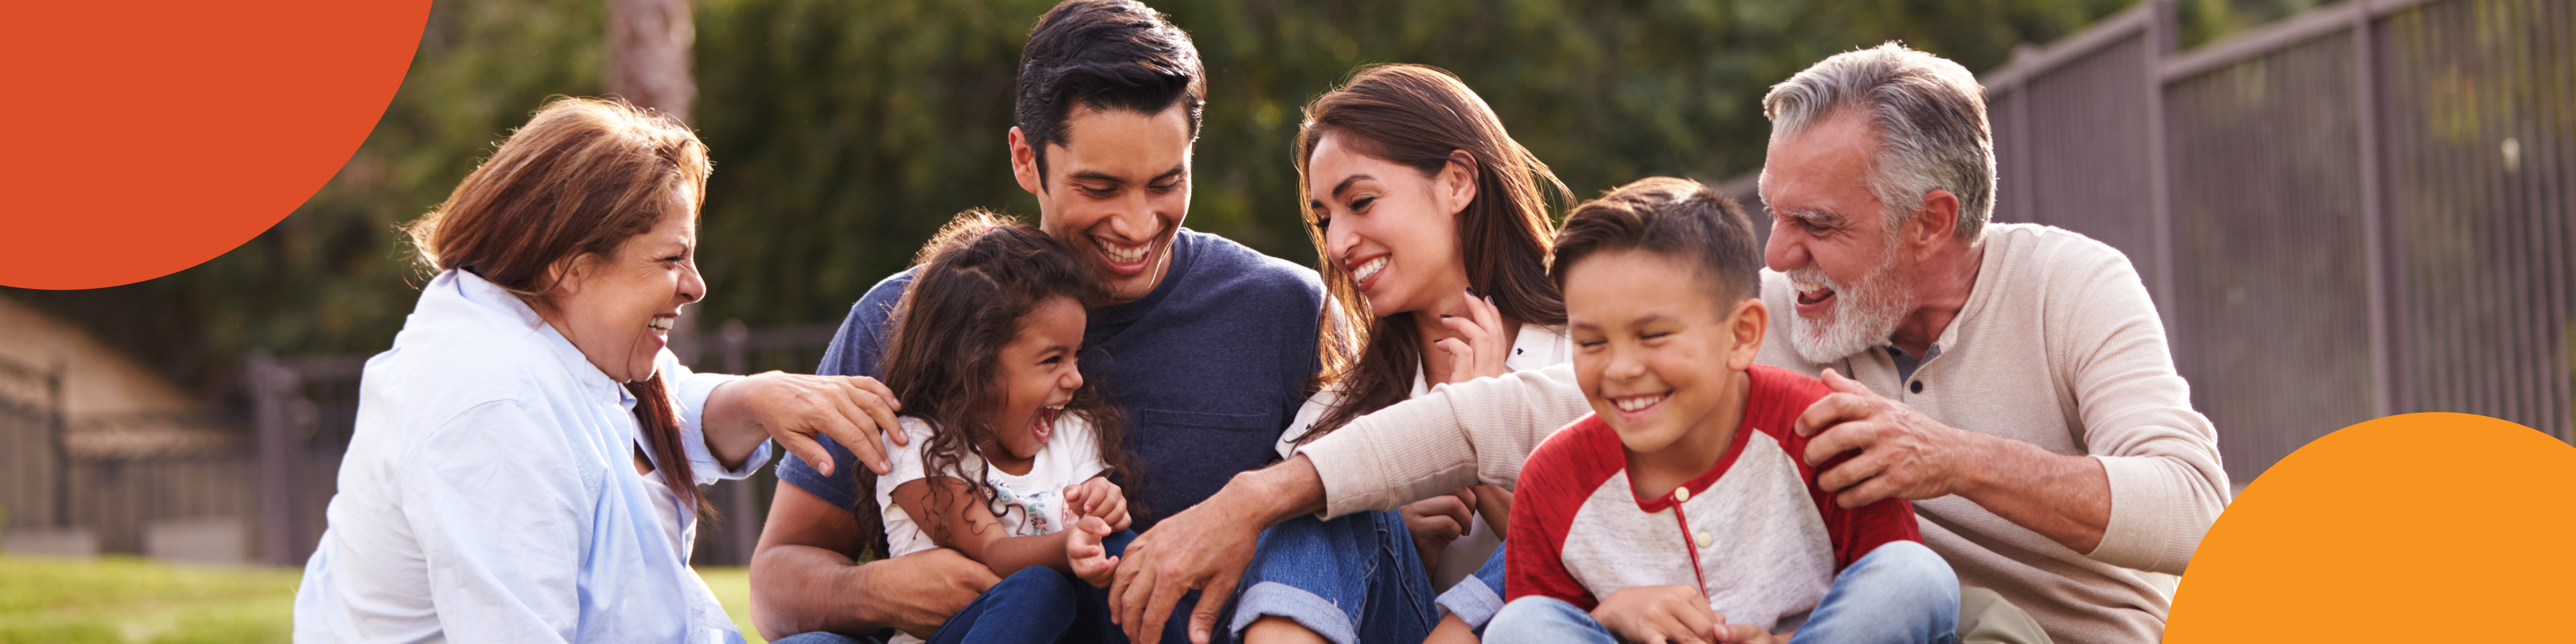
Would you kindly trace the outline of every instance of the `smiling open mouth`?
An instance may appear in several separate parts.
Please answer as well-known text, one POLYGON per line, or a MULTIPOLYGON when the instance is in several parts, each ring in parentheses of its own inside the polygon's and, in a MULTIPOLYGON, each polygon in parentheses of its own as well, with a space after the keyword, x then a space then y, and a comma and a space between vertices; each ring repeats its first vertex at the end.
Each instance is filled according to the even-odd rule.
POLYGON ((1364 288, 1370 280, 1389 265, 1389 257, 1381 256, 1361 264, 1351 270, 1352 277, 1354 284, 1364 288))
POLYGON ((1093 240, 1104 258, 1115 267, 1123 268, 1132 264, 1139 268, 1146 259, 1151 256, 1155 244, 1151 242, 1129 246, 1120 244, 1108 238, 1094 236, 1093 240))
POLYGON ((1636 412, 1645 410, 1653 407, 1667 398, 1670 391, 1649 394, 1615 397, 1609 399, 1615 408, 1623 412, 1636 412))
POLYGON ((1837 292, 1825 284, 1806 282, 1793 282, 1793 288, 1798 292, 1796 303, 1804 305, 1820 304, 1832 298, 1837 292))

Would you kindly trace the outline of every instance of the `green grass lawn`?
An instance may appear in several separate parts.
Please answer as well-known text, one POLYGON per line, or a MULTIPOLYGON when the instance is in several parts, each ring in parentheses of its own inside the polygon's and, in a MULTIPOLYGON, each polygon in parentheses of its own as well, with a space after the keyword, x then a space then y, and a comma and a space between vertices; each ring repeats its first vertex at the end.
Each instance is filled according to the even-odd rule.
MULTIPOLYGON (((301 571, 289 568, 212 567, 162 563, 133 557, 104 557, 92 560, 0 557, 0 644, 31 643, 191 643, 286 642, 290 639, 293 596, 301 571)), ((749 621, 747 572, 742 568, 701 568, 701 573, 750 642, 762 642, 749 621)))

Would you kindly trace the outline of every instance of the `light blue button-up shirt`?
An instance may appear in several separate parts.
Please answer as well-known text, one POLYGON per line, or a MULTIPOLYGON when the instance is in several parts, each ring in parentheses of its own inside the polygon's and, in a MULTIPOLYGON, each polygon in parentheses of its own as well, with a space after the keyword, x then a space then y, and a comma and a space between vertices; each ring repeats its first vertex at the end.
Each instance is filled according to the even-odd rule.
MULTIPOLYGON (((468 272, 446 271, 428 285, 391 349, 370 359, 363 373, 356 426, 328 512, 328 527, 306 568, 295 603, 295 640, 308 642, 741 642, 741 636, 661 521, 655 504, 672 504, 674 496, 649 489, 632 463, 640 444, 632 397, 516 296, 468 272)), ((709 392, 738 376, 690 373, 666 350, 656 358, 683 416, 684 444, 699 484, 745 476, 770 454, 766 442, 737 470, 727 471, 714 460, 699 430, 709 392)), ((693 533, 694 514, 681 511, 682 533, 693 533)))

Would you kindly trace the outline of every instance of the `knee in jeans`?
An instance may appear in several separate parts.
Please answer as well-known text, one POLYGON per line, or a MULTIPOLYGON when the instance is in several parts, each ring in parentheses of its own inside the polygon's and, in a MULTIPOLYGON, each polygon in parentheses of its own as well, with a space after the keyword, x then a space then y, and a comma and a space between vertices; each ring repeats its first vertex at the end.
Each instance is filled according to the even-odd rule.
POLYGON ((1882 545, 1864 557, 1862 562, 1867 568, 1869 592, 1885 596, 1890 599, 1907 598, 1953 606, 1958 603, 1959 582, 1955 572, 1944 559, 1922 544, 1910 541, 1894 541, 1882 545))
POLYGON ((1058 595, 1071 596, 1075 589, 1065 574, 1043 566, 1030 566, 1019 571, 992 587, 988 592, 1006 592, 1023 595, 1058 595))
POLYGON ((1487 633, 1492 636, 1510 633, 1534 632, 1547 625, 1559 624, 1574 616, 1590 619, 1590 613, 1563 600, 1541 596, 1526 596, 1505 604, 1487 624, 1487 633))

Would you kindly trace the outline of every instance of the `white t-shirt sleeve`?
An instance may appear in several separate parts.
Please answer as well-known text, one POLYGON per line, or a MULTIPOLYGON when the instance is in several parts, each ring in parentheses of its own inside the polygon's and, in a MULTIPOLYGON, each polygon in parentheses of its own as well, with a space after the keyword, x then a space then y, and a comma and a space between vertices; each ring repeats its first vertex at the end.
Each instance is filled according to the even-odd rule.
POLYGON ((909 440, 910 445, 898 446, 888 437, 880 437, 889 462, 889 474, 878 476, 875 496, 888 542, 888 556, 898 557, 938 547, 927 535, 890 497, 892 490, 905 483, 924 478, 925 473, 921 459, 921 448, 931 436, 931 429, 925 422, 913 417, 899 417, 899 423, 909 440))
POLYGON ((1338 403, 1340 397, 1338 389, 1328 388, 1316 393, 1303 403, 1276 443, 1275 450, 1283 460, 1292 456, 1299 440, 1309 433, 1317 422, 1338 403))
POLYGON ((1070 414, 1060 415, 1056 423, 1056 435, 1047 448, 1050 452, 1063 454, 1067 467, 1061 488, 1078 484, 1100 475, 1106 471, 1106 463, 1100 459, 1099 438, 1092 424, 1070 414))

